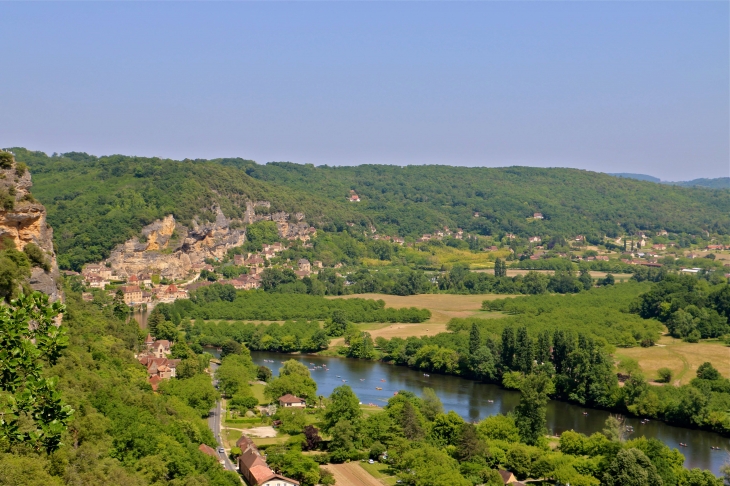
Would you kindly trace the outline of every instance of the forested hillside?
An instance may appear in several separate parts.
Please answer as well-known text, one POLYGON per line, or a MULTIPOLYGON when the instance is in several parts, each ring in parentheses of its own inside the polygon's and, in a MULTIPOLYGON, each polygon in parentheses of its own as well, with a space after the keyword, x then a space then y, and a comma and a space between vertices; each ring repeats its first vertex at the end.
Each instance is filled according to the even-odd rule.
POLYGON ((373 219, 380 230, 405 235, 432 231, 434 227, 446 225, 485 234, 509 231, 519 235, 556 234, 567 236, 583 233, 619 234, 624 231, 662 229, 677 233, 698 233, 702 230, 725 233, 730 231, 730 192, 693 188, 669 187, 648 182, 613 177, 605 174, 572 169, 515 167, 503 168, 474 168, 439 166, 410 166, 406 167, 365 165, 354 167, 317 167, 287 163, 273 163, 262 166, 247 162, 241 164, 252 177, 343 200, 353 188, 362 200, 357 209, 373 219), (535 212, 543 213, 544 220, 531 220, 535 212))
POLYGON ((378 166, 336 167, 275 163, 261 165, 242 159, 190 160, 179 161, 116 155, 97 157, 78 152, 52 156, 15 147, 16 159, 29 165, 34 179, 34 195, 48 207, 49 223, 54 226, 61 268, 78 268, 82 263, 104 259, 113 247, 138 233, 144 225, 169 213, 185 224, 197 216, 201 222, 214 218, 211 208, 217 204, 230 219, 243 216, 246 200, 270 200, 271 210, 302 211, 313 225, 326 230, 344 229, 347 222, 366 231, 373 223, 380 234, 418 236, 446 226, 484 235, 499 235, 509 231, 521 236, 617 235, 638 230, 667 230, 674 233, 700 234, 703 230, 723 234, 730 233, 730 190, 668 186, 573 169, 507 168, 474 168, 439 166, 378 166), (348 202, 352 190, 358 194, 362 202, 348 202), (541 213, 545 219, 532 219, 533 213, 541 213))
POLYGON ((68 153, 61 156, 50 157, 43 153, 14 148, 16 159, 30 167, 34 183, 34 194, 48 208, 48 221, 54 229, 60 268, 77 268, 83 263, 103 260, 116 245, 138 234, 142 227, 169 214, 187 226, 196 215, 201 222, 214 220, 213 206, 219 206, 228 218, 241 218, 246 210, 246 201, 269 200, 272 212, 281 210, 305 212, 309 221, 323 226, 333 220, 343 221, 355 218, 346 206, 333 203, 324 198, 253 179, 237 168, 198 160, 179 161, 123 156, 96 157, 81 153, 68 153))

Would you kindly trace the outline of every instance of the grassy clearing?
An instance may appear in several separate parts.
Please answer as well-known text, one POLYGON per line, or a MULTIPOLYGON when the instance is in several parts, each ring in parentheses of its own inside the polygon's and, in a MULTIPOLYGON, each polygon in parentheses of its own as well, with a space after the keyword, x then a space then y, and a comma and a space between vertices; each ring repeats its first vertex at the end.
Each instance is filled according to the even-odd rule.
POLYGON ((269 403, 269 401, 264 395, 265 385, 261 384, 251 384, 251 389, 253 396, 259 400, 259 405, 264 405, 269 403))
POLYGON ((468 250, 462 250, 446 246, 440 247, 424 247, 424 251, 412 248, 404 248, 405 258, 409 261, 417 261, 423 264, 427 264, 434 268, 439 268, 443 265, 450 267, 456 264, 464 264, 468 265, 473 269, 482 269, 493 268, 495 259, 499 257, 504 259, 510 254, 509 250, 503 250, 492 252, 472 252, 468 250))
POLYGON ((272 445, 280 444, 284 444, 291 436, 284 434, 273 438, 251 438, 256 446, 258 447, 272 445))
POLYGON ((649 348, 639 348, 617 349, 615 357, 629 357, 637 360, 648 380, 657 379, 657 370, 665 366, 673 371, 673 380, 675 384, 686 384, 695 377, 697 368, 703 363, 709 361, 726 377, 730 377, 730 348, 717 341, 707 341, 691 344, 665 335, 656 346, 649 348))
POLYGON ((377 479, 382 479, 393 475, 389 473, 389 467, 385 464, 378 462, 371 464, 367 462, 359 462, 360 466, 371 475, 377 479))
MULTIPOLYGON (((433 335, 446 331, 446 325, 453 317, 469 317, 492 318, 504 317, 503 313, 481 311, 481 301, 509 297, 509 295, 482 294, 478 295, 426 294, 407 296, 399 296, 379 294, 357 294, 355 295, 344 296, 340 298, 352 298, 381 299, 386 302, 386 307, 407 307, 428 308, 432 313, 432 317, 424 323, 412 324, 395 323, 397 324, 377 323, 362 324, 356 325, 361 329, 369 332, 373 338, 381 336, 385 338, 433 335)), ((332 341, 331 346, 343 346, 344 340, 340 338, 332 341)))
POLYGON ((224 429, 223 434, 224 439, 228 442, 228 448, 234 445, 237 440, 242 436, 242 432, 238 430, 232 429, 224 429))

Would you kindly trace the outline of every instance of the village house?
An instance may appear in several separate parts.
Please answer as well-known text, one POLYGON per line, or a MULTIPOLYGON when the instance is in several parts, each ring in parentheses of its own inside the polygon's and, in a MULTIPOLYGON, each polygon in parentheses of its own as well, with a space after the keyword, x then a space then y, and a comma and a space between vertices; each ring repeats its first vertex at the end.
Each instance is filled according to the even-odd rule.
POLYGON ((239 266, 244 265, 245 263, 245 257, 242 255, 237 255, 239 254, 235 255, 234 256, 234 265, 239 266))
POLYGON ((657 232, 657 236, 668 236, 668 232, 665 230, 661 230, 657 232))
POLYGON ((463 230, 460 228, 458 228, 456 233, 454 237, 457 239, 463 239, 463 230))
POLYGON ((152 279, 150 274, 142 274, 137 278, 139 279, 139 283, 149 287, 150 286, 152 285, 152 279))
POLYGON ((298 261, 298 266, 300 271, 309 272, 311 272, 311 266, 310 262, 306 259, 303 258, 298 261))
POLYGON ((478 218, 480 215, 480 213, 478 212, 474 212, 473 215, 474 218, 478 218))
POLYGON ((361 201, 359 196, 356 194, 352 194, 349 199, 350 202, 359 202, 361 201))
POLYGON ((709 245, 705 248, 707 248, 707 250, 723 250, 726 248, 722 245, 709 245))
POLYGON ((512 472, 500 469, 498 471, 504 485, 505 484, 511 484, 517 482, 517 478, 515 476, 512 472))
POLYGON ((322 269, 323 267, 323 263, 320 261, 314 261, 313 264, 315 268, 322 269))
POLYGON ((595 257, 596 260, 603 261, 609 261, 609 257, 605 255, 599 255, 595 257))
POLYGON ((653 244, 652 247, 655 250, 666 250, 666 245, 664 244, 653 244))
POLYGON ((98 274, 100 277, 106 280, 111 280, 113 276, 113 271, 109 268, 108 268, 104 266, 99 270, 98 274))
POLYGON ((85 280, 87 284, 90 288, 98 288, 103 289, 110 283, 104 279, 97 274, 91 274, 87 276, 86 275, 85 280))
POLYGON ((395 237, 392 239, 393 243, 394 243, 402 246, 405 242, 404 238, 396 237, 395 237))
POLYGON ((82 270, 82 275, 99 274, 100 271, 105 267, 101 265, 97 264, 87 264, 82 270))
POLYGON ((533 236, 529 238, 529 243, 539 243, 542 241, 540 236, 533 236))
POLYGON ((268 466, 265 459, 261 455, 255 445, 251 444, 242 453, 238 458, 239 472, 243 477, 249 486, 298 486, 299 482, 281 475, 273 472, 268 466))
POLYGON ((512 240, 516 239, 516 235, 515 235, 511 233, 507 233, 505 236, 505 238, 512 240))
POLYGON ((294 396, 290 394, 286 394, 279 398, 279 403, 282 408, 302 407, 306 407, 306 402, 304 399, 294 396))
POLYGON ((575 241, 580 242, 584 242, 585 240, 585 239, 584 235, 578 235, 575 237, 575 241))
POLYGON ((200 444, 200 445, 198 449, 205 454, 217 460, 215 461, 221 462, 222 461, 217 452, 211 447, 206 444, 200 444))
POLYGON ((129 286, 124 286, 121 288, 123 293, 124 302, 128 305, 133 305, 137 303, 142 303, 143 298, 142 291, 139 286, 135 285, 131 285, 129 286))
POLYGON ((539 212, 535 212, 533 215, 533 218, 541 220, 545 218, 543 218, 543 214, 539 212))

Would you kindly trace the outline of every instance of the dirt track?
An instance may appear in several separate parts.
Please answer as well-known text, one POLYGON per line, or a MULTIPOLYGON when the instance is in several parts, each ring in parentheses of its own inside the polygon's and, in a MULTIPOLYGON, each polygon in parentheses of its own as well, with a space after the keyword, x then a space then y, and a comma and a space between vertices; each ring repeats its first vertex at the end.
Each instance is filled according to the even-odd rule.
POLYGON ((331 464, 324 466, 327 469, 332 472, 338 486, 383 486, 383 484, 373 477, 355 462, 342 464, 331 464))

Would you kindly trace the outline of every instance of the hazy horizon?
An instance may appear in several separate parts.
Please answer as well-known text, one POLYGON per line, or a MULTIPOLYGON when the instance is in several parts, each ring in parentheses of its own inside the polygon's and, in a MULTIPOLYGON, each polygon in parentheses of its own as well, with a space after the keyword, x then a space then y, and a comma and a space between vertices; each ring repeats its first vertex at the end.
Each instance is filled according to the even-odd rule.
POLYGON ((260 3, 164 3, 5 3, 0 18, 0 42, 7 47, 0 55, 7 72, 0 80, 5 117, 0 118, 0 147, 22 146, 32 150, 188 158, 242 157, 260 162, 283 161, 333 166, 358 164, 569 167, 608 173, 640 173, 671 181, 730 176, 730 90, 729 5, 724 2, 260 3))

